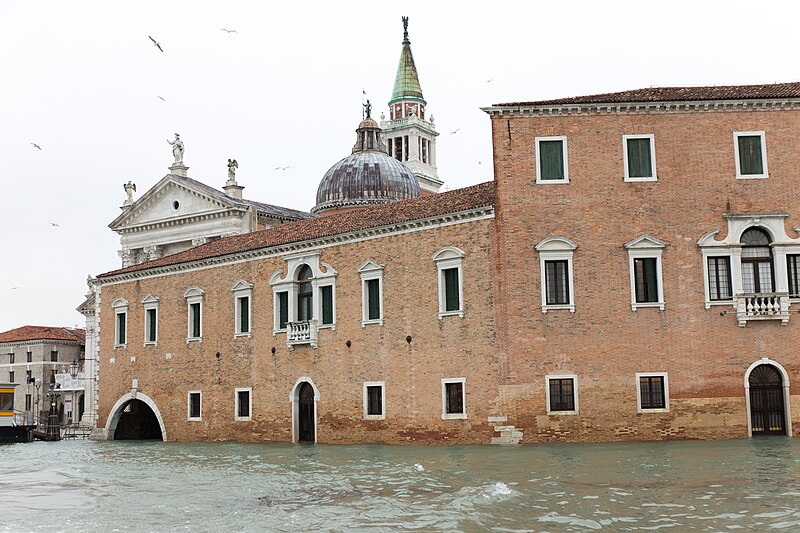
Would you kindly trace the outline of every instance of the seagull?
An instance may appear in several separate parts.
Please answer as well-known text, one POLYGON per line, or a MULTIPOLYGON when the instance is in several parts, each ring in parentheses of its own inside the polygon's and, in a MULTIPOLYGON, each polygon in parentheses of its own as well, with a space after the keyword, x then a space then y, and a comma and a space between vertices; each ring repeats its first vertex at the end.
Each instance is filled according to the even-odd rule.
POLYGON ((165 102, 166 101, 162 96, 158 96, 156 97, 165 102))
POLYGON ((8 290, 16 290, 20 288, 17 286, 13 287, 12 287, 8 290))
POLYGON ((295 168, 292 166, 280 166, 278 167, 277 167, 273 170, 285 170, 291 168, 295 168))
POLYGON ((493 79, 490 79, 486 80, 486 83, 489 83, 493 81, 493 79))
POLYGON ((164 52, 164 51, 161 46, 152 36, 148 36, 149 38, 160 51, 164 52))
POLYGON ((460 128, 459 128, 455 130, 450 133, 450 135, 456 134, 459 130, 460 132, 460 128))
POLYGON ((30 144, 34 147, 41 151, 42 149, 38 144, 31 142, 30 144))
POLYGON ((60 225, 56 223, 52 222, 49 223, 49 224, 54 227, 60 227, 60 225))
POLYGON ((224 31, 230 34, 231 33, 239 33, 235 30, 223 28, 221 28, 220 31, 224 31))

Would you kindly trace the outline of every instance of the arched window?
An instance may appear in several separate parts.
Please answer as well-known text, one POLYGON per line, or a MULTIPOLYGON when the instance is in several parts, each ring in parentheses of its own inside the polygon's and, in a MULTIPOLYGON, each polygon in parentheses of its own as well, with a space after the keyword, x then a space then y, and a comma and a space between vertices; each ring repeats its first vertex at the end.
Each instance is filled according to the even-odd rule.
POLYGON ((297 321, 304 321, 311 320, 313 315, 312 308, 313 299, 312 276, 312 269, 307 265, 303 265, 299 271, 297 276, 298 288, 298 304, 297 321))
POLYGON ((741 256, 742 284, 743 292, 752 294, 757 293, 774 293, 773 259, 770 245, 771 240, 768 234, 761 228, 753 227, 744 232, 740 240, 742 245, 741 256))

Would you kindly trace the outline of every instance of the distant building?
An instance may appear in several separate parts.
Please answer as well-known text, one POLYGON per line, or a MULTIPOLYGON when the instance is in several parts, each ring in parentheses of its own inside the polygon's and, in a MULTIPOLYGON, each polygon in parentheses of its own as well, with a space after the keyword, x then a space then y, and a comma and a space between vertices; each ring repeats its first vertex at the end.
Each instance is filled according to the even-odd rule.
POLYGON ((88 382, 84 369, 84 355, 85 333, 83 329, 75 328, 32 326, 24 326, 0 333, 0 381, 17 384, 14 390, 14 409, 18 412, 30 411, 46 417, 49 409, 47 393, 52 380, 59 394, 58 412, 61 424, 78 424, 87 413, 85 388, 88 382), (70 373, 70 364, 76 372, 74 379, 70 373))

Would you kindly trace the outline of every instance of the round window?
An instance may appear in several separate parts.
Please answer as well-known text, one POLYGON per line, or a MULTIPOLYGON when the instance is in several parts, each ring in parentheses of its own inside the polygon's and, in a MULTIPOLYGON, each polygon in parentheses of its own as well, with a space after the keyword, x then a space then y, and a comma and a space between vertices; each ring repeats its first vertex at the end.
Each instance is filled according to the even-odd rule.
POLYGON ((173 202, 173 209, 177 211, 179 209, 180 205, 180 204, 177 200, 173 202))

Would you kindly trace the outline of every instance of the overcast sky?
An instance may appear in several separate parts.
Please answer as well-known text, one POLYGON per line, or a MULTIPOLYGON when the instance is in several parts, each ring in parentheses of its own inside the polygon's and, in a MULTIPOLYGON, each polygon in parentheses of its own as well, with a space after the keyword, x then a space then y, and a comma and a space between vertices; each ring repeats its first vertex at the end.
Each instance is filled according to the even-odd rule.
POLYGON ((239 160, 237 177, 247 198, 304 210, 312 208, 319 180, 330 166, 350 153, 361 116, 362 87, 373 104, 373 117, 386 112, 401 50, 403 14, 410 17, 410 38, 423 92, 440 135, 437 142, 439 176, 453 189, 492 179, 490 120, 479 108, 494 103, 543 99, 653 86, 767 83, 799 80, 797 8, 796 2, 483 2, 273 2, 73 1, 0 1, 0 319, 0 332, 23 325, 84 326, 83 317, 74 310, 84 299, 86 277, 120 267, 118 235, 108 229, 125 197, 122 185, 130 179, 138 186, 137 198, 166 174, 173 157, 166 139, 181 133, 189 176, 221 189, 227 177, 227 157, 239 160), (151 44, 149 34, 162 44, 163 54, 151 44))

